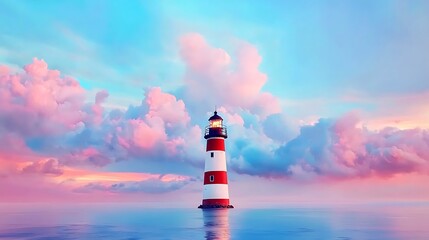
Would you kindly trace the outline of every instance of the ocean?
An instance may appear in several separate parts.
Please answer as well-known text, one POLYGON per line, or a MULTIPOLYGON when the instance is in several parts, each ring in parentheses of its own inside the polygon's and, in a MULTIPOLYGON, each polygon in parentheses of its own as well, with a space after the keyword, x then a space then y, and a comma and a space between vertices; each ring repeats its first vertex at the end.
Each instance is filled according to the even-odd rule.
POLYGON ((356 239, 360 240, 371 239, 398 239, 410 240, 429 239, 429 204, 410 204, 354 206, 300 207, 265 208, 261 209, 244 208, 209 210, 203 210, 195 208, 150 208, 136 204, 104 204, 0 204, 0 239, 48 240, 53 239, 126 239, 130 240, 145 239, 306 239, 334 239, 343 240, 356 239))

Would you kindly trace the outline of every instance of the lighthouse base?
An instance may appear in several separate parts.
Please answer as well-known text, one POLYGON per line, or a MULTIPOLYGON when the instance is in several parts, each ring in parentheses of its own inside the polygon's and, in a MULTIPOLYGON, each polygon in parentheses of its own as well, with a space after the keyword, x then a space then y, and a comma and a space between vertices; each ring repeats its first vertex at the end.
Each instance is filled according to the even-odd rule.
POLYGON ((203 199, 202 203, 198 208, 204 209, 208 209, 225 208, 234 208, 231 204, 230 206, 230 202, 228 198, 224 198, 226 199, 203 199))
POLYGON ((198 208, 203 209, 211 209, 226 208, 235 208, 231 205, 202 205, 198 206, 198 208))

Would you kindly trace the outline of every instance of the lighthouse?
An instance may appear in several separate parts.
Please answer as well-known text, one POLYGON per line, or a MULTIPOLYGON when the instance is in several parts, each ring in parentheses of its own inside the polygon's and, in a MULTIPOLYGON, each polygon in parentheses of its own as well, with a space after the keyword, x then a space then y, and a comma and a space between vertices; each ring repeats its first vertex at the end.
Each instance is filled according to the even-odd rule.
POLYGON ((198 208, 233 208, 229 201, 228 183, 225 148, 225 140, 227 137, 227 129, 223 124, 223 119, 214 110, 214 115, 209 118, 209 124, 206 128, 204 137, 207 141, 206 148, 204 180, 203 198, 202 203, 198 208))

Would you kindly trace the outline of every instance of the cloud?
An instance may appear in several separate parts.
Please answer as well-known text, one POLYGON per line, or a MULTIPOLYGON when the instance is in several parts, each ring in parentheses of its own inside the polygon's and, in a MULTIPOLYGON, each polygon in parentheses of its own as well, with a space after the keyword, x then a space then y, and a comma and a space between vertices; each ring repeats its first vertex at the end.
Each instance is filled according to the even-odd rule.
POLYGON ((166 127, 170 128, 174 128, 179 125, 184 126, 189 123, 190 119, 183 100, 177 100, 175 96, 171 94, 165 93, 159 87, 155 87, 147 90, 145 96, 145 101, 148 107, 148 112, 145 117, 148 119, 160 118, 165 122, 166 127))
POLYGON ((63 170, 61 169, 59 165, 58 160, 54 159, 46 159, 44 160, 40 160, 36 162, 34 162, 24 167, 22 170, 23 173, 35 173, 52 175, 56 176, 61 175, 63 174, 63 170))
POLYGON ((96 93, 93 102, 85 102, 85 91, 74 78, 62 76, 59 71, 49 69, 45 61, 35 58, 31 64, 25 66, 23 72, 13 73, 6 67, 1 67, 0 84, 0 105, 3 109, 0 113, 0 131, 3 136, 10 136, 3 141, 12 139, 42 156, 58 159, 61 164, 72 165, 82 165, 105 166, 113 162, 129 159, 137 159, 146 160, 155 159, 171 161, 184 161, 192 164, 201 165, 201 154, 196 154, 195 148, 202 148, 201 131, 198 126, 192 125, 184 101, 169 93, 164 92, 158 87, 147 88, 141 106, 130 106, 127 111, 116 109, 106 111, 103 106, 109 95, 108 91, 103 90, 96 93))
POLYGON ((49 70, 47 64, 42 60, 34 59, 32 63, 24 67, 25 72, 16 74, 10 73, 3 67, 0 77, 0 117, 0 131, 5 132, 14 132, 23 136, 38 136, 58 134, 62 134, 77 129, 84 118, 84 113, 82 110, 84 95, 84 91, 77 81, 69 77, 62 77, 59 71, 53 70, 49 70))
POLYGON ((195 109, 199 109, 203 106, 209 107, 222 106, 232 110, 246 109, 255 114, 265 117, 271 114, 280 112, 279 100, 268 92, 263 92, 262 88, 267 81, 267 76, 259 70, 259 66, 262 60, 262 58, 255 47, 248 43, 242 42, 237 49, 237 53, 233 59, 225 50, 218 48, 214 48, 207 43, 204 37, 196 33, 191 33, 181 37, 180 42, 180 50, 181 56, 186 65, 186 74, 184 78, 184 98, 191 108, 195 109))
POLYGON ((378 131, 372 131, 357 126, 360 120, 356 113, 350 113, 338 119, 321 119, 315 124, 301 127, 300 134, 290 141, 270 152, 259 149, 247 150, 238 158, 232 160, 232 168, 240 173, 270 177, 290 177, 305 178, 309 176, 314 177, 344 178, 377 176, 382 177, 390 177, 396 174, 416 172, 427 174, 429 169, 429 134, 428 130, 416 129, 402 130, 394 128, 388 128, 378 131))
POLYGON ((140 106, 130 106, 124 114, 116 114, 117 117, 115 121, 108 120, 104 123, 106 127, 114 130, 109 132, 113 136, 108 142, 126 150, 128 155, 132 157, 141 156, 145 155, 162 159, 171 159, 184 160, 188 162, 197 162, 202 155, 197 155, 197 158, 188 156, 195 156, 195 149, 199 147, 203 149, 201 133, 199 126, 191 124, 190 118, 183 100, 177 99, 174 95, 164 92, 158 87, 146 89, 145 97, 140 106))
POLYGON ((164 92, 158 87, 146 89, 145 96, 140 106, 131 106, 125 111, 117 109, 104 113, 101 121, 98 114, 87 114, 91 117, 85 121, 85 128, 70 137, 64 145, 72 150, 64 157, 70 163, 80 164, 87 163, 100 166, 104 166, 116 161, 121 161, 129 159, 140 159, 141 161, 155 159, 159 161, 183 161, 195 164, 201 160, 201 154, 195 154, 195 149, 199 147, 203 150, 201 139, 201 131, 199 127, 191 124, 190 117, 182 100, 177 99, 174 95, 164 92), (94 124, 90 119, 99 119, 98 123, 94 124))
POLYGON ((298 134, 296 130, 298 129, 298 126, 293 126, 296 125, 292 123, 284 114, 280 113, 276 114, 273 114, 267 117, 262 123, 263 130, 266 135, 272 139, 282 143, 288 142, 290 140, 298 134))
POLYGON ((159 194, 174 191, 180 189, 195 179, 185 178, 179 178, 167 180, 164 180, 162 176, 161 177, 148 179, 147 180, 137 181, 119 182, 111 184, 99 183, 90 183, 78 188, 73 191, 83 193, 88 193, 100 191, 102 192, 121 193, 140 193, 138 192, 159 194))
POLYGON ((107 98, 109 95, 109 94, 106 90, 102 90, 102 91, 97 92, 95 98, 95 102, 96 104, 100 104, 104 102, 107 98))
POLYGON ((115 157, 114 155, 109 157, 107 152, 103 152, 97 148, 93 146, 87 146, 89 147, 81 148, 77 147, 69 149, 70 153, 66 153, 61 155, 61 159, 62 163, 68 165, 72 166, 81 165, 79 166, 89 165, 101 167, 107 165, 112 162, 115 157))
POLYGON ((96 127, 96 126, 101 124, 104 118, 105 111, 103 105, 106 101, 109 95, 109 94, 106 90, 102 90, 97 92, 94 99, 94 103, 86 103, 86 104, 82 106, 82 110, 85 114, 85 116, 82 122, 82 124, 86 127, 96 127))

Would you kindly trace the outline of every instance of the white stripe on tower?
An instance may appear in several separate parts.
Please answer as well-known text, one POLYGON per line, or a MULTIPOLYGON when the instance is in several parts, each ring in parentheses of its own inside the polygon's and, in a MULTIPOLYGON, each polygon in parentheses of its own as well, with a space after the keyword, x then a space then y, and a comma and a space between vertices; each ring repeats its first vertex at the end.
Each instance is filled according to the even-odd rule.
POLYGON ((205 160, 205 172, 212 171, 227 171, 225 158, 225 152, 223 151, 209 151, 205 160), (214 155, 214 157, 211 157, 211 153, 215 154, 214 155))
POLYGON ((228 185, 226 184, 208 184, 204 185, 204 194, 203 198, 204 200, 219 199, 229 199, 228 189, 228 185))

